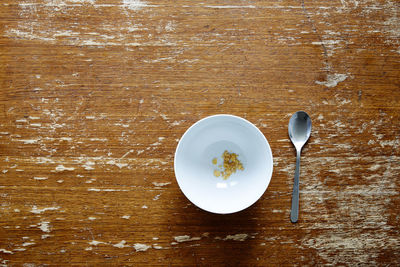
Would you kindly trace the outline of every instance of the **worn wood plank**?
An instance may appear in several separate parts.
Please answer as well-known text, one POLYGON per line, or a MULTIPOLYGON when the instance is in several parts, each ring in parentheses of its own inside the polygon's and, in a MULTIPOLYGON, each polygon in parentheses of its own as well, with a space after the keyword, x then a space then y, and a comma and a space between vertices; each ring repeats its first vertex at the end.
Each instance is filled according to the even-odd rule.
POLYGON ((6 266, 65 265, 136 265, 214 266, 319 265, 400 265, 399 205, 400 201, 400 89, 400 3, 391 0, 291 1, 213 1, 73 0, 5 0, 0 3, 0 253, 0 263, 6 266), (274 173, 268 190, 256 204, 241 213, 221 216, 207 213, 192 206, 179 190, 173 171, 173 155, 179 138, 191 124, 206 116, 220 113, 234 114, 246 118, 258 126, 268 139, 274 156, 274 173), (313 119, 313 134, 304 150, 300 189, 300 217, 298 224, 290 224, 289 217, 295 154, 287 135, 287 126, 290 115, 298 110, 306 110, 313 119))

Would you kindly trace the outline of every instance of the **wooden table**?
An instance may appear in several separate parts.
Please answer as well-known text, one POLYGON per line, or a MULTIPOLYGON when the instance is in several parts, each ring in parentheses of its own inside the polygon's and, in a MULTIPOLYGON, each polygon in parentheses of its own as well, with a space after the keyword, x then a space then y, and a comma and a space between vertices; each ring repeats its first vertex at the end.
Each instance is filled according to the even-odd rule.
POLYGON ((84 265, 185 266, 348 265, 394 266, 400 265, 400 5, 397 0, 274 1, 240 1, 48 0, 2 0, 0 6, 0 263, 6 266, 84 265), (174 152, 178 141, 187 128, 201 118, 218 113, 234 114, 252 121, 268 138, 274 157, 274 170, 270 185, 260 200, 244 211, 229 215, 210 214, 197 208, 187 200, 178 187, 173 170, 174 152), (294 148, 288 138, 287 127, 290 116, 297 110, 305 110, 311 115, 313 126, 312 136, 303 151, 300 188, 300 215, 298 224, 292 224, 289 219, 295 160, 294 148))

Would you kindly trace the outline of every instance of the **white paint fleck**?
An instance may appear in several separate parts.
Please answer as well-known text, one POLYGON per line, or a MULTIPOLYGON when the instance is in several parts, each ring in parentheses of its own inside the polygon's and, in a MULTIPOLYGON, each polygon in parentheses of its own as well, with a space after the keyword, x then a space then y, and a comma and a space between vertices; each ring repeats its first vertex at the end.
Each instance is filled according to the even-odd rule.
POLYGON ((380 164, 376 163, 370 167, 369 170, 374 171, 378 170, 381 166, 380 164))
POLYGON ((86 119, 95 119, 95 116, 86 116, 86 119))
POLYGON ((160 142, 156 142, 149 145, 152 146, 157 146, 162 144, 160 142))
POLYGON ((15 254, 13 252, 5 249, 0 249, 0 253, 1 252, 5 254, 15 254))
POLYGON ((42 236, 41 234, 41 239, 45 239, 51 236, 52 235, 47 234, 43 234, 42 236))
POLYGON ((168 120, 169 119, 168 116, 162 113, 160 113, 160 115, 164 120, 168 120))
POLYGON ((191 237, 188 235, 183 235, 181 236, 176 236, 174 237, 175 241, 180 242, 186 242, 199 240, 202 238, 200 237, 191 237))
POLYGON ((159 244, 153 244, 153 248, 156 249, 163 249, 163 247, 158 245, 159 244))
POLYGON ((136 11, 141 9, 145 7, 151 7, 154 5, 148 5, 147 2, 140 0, 123 0, 123 6, 128 9, 136 11))
POLYGON ((127 219, 127 220, 130 219, 131 216, 129 215, 124 215, 120 218, 127 219))
POLYGON ((162 194, 158 194, 152 199, 154 200, 158 200, 161 195, 162 194))
POLYGON ((339 106, 340 106, 351 103, 351 100, 347 99, 341 99, 343 100, 339 100, 337 101, 338 105, 339 106))
POLYGON ((237 9, 248 8, 252 9, 257 8, 253 5, 242 5, 244 6, 238 5, 207 5, 204 7, 208 8, 221 9, 237 9))
POLYGON ((100 141, 104 142, 108 140, 107 138, 91 138, 88 140, 93 141, 100 141))
POLYGON ((18 209, 14 209, 14 212, 20 212, 20 210, 18 209))
POLYGON ((165 28, 166 32, 172 32, 176 29, 175 28, 174 22, 170 21, 166 24, 165 28))
POLYGON ((148 207, 145 205, 142 206, 143 209, 147 209, 148 207))
POLYGON ((130 190, 126 189, 102 189, 102 191, 107 192, 126 192, 130 190))
POLYGON ((369 140, 368 143, 368 145, 372 145, 376 143, 374 140, 369 140))
POLYGON ((110 160, 106 162, 107 164, 111 165, 115 165, 121 169, 122 168, 128 166, 128 164, 126 163, 117 162, 114 160, 110 160))
POLYGON ((63 180, 57 180, 57 183, 63 183, 65 181, 63 180))
POLYGON ((325 40, 321 42, 312 42, 313 45, 328 45, 339 44, 340 42, 340 40, 325 40))
POLYGON ((23 142, 25 144, 36 144, 40 139, 38 138, 36 139, 19 139, 15 141, 23 142))
POLYGON ((397 147, 399 145, 400 141, 398 140, 381 140, 383 141, 379 141, 379 144, 383 147, 388 146, 397 147))
POLYGON ((85 170, 94 170, 94 167, 93 167, 95 164, 95 162, 91 161, 87 161, 83 166, 85 170))
POLYGON ((325 81, 316 81, 315 83, 317 84, 324 85, 329 88, 337 86, 337 84, 344 81, 348 76, 345 74, 328 74, 327 76, 327 80, 325 81))
POLYGON ((181 123, 185 121, 175 121, 171 123, 171 126, 177 126, 181 124, 181 123))
POLYGON ((170 182, 153 182, 152 184, 157 187, 161 187, 166 186, 172 183, 170 182))
POLYGON ((89 188, 88 191, 92 191, 99 192, 101 191, 106 192, 126 192, 130 190, 126 189, 117 189, 109 188, 103 189, 93 188, 89 188))
POLYGON ((118 243, 113 245, 114 247, 121 248, 128 247, 130 246, 126 245, 125 246, 126 242, 127 241, 123 240, 118 243))
POLYGON ((98 219, 95 217, 88 217, 89 220, 93 220, 91 221, 98 219))
POLYGON ((33 177, 34 180, 46 180, 49 178, 47 177, 33 177))
POLYGON ((94 248, 91 247, 87 247, 86 246, 85 251, 90 251, 94 248))
POLYGON ((237 234, 233 235, 228 235, 222 240, 229 240, 240 241, 244 241, 248 238, 248 234, 237 234))
POLYGON ((341 122, 340 120, 336 120, 335 122, 334 120, 334 125, 338 128, 346 128, 346 125, 341 122))
POLYGON ((73 167, 66 167, 63 165, 58 165, 55 170, 58 172, 67 171, 72 171, 76 169, 73 167))
MULTIPOLYGON (((165 61, 173 61, 176 59, 173 57, 165 57, 163 58, 159 58, 152 60, 143 60, 143 62, 148 63, 155 63, 165 61)), ((161 114, 161 116, 166 116, 163 114, 161 114)), ((163 118, 166 120, 167 118, 168 117, 163 118)))
POLYGON ((130 125, 128 124, 119 123, 115 123, 114 125, 123 127, 124 128, 129 128, 130 125))
POLYGON ((89 246, 90 245, 96 246, 100 244, 105 244, 105 243, 100 241, 92 240, 93 241, 89 242, 89 246))
MULTIPOLYGON (((14 251, 26 251, 26 249, 24 248, 15 248, 14 251)), ((24 267, 25 267, 25 266, 24 265, 24 267)))
POLYGON ((128 164, 126 163, 115 163, 115 165, 121 169, 122 168, 128 166, 128 164))
POLYGON ((37 244, 33 242, 26 242, 21 245, 24 247, 31 246, 37 244))
POLYGON ((94 4, 95 2, 95 0, 69 0, 70 2, 77 3, 87 3, 94 4))
POLYGON ((139 243, 135 243, 137 244, 133 244, 135 245, 133 246, 137 252, 145 251, 149 249, 151 246, 139 243))
POLYGON ((132 149, 128 151, 119 159, 123 159, 124 158, 135 150, 132 149))
POLYGON ((51 232, 50 227, 50 222, 46 221, 45 221, 38 223, 39 227, 39 230, 40 228, 43 232, 47 232, 47 233, 51 232))
POLYGON ((39 157, 37 158, 37 162, 38 164, 51 163, 55 163, 54 160, 53 160, 50 158, 43 157, 39 157))
POLYGON ((39 214, 46 211, 51 210, 57 210, 61 207, 57 206, 51 207, 40 208, 42 209, 36 208, 38 207, 34 205, 32 208, 31 213, 38 214, 39 214))
POLYGON ((102 190, 101 189, 95 188, 89 188, 88 191, 94 191, 98 192, 102 190))

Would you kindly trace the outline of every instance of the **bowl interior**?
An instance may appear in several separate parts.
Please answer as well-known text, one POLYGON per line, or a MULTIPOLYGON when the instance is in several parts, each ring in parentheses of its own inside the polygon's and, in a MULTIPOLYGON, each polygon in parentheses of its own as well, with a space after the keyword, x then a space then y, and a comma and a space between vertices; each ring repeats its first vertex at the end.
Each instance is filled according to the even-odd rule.
POLYGON ((188 129, 181 139, 176 150, 174 164, 177 181, 182 191, 189 200, 200 208, 213 213, 231 213, 239 211, 248 207, 258 200, 265 191, 271 179, 273 164, 271 149, 266 139, 256 126, 244 119, 230 115, 216 115, 208 117, 197 122, 188 129), (225 180, 221 177, 214 177, 214 171, 223 161, 221 156, 225 150, 239 154, 238 159, 243 163, 244 171, 238 171, 225 180), (217 158, 218 162, 215 166, 212 162, 212 158, 217 158))

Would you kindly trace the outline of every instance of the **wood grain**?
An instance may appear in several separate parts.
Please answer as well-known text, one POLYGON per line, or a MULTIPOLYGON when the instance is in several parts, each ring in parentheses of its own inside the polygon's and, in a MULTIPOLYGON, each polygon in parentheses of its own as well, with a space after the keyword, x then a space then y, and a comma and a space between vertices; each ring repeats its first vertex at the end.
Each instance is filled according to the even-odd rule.
POLYGON ((394 0, 288 1, 229 0, 224 1, 58 0, 2 0, 0 6, 0 264, 7 266, 77 265, 194 266, 343 265, 400 266, 400 231, 399 227, 400 185, 400 3, 394 0), (246 118, 259 127, 270 143, 274 158, 274 173, 268 190, 256 204, 238 214, 222 215, 209 214, 193 206, 178 189, 173 170, 173 156, 178 141, 188 127, 205 116, 220 113, 234 114, 246 118), (290 224, 289 215, 296 153, 286 134, 289 117, 297 110, 305 110, 311 115, 313 124, 312 136, 303 153, 300 183, 300 215, 298 224, 290 224))

